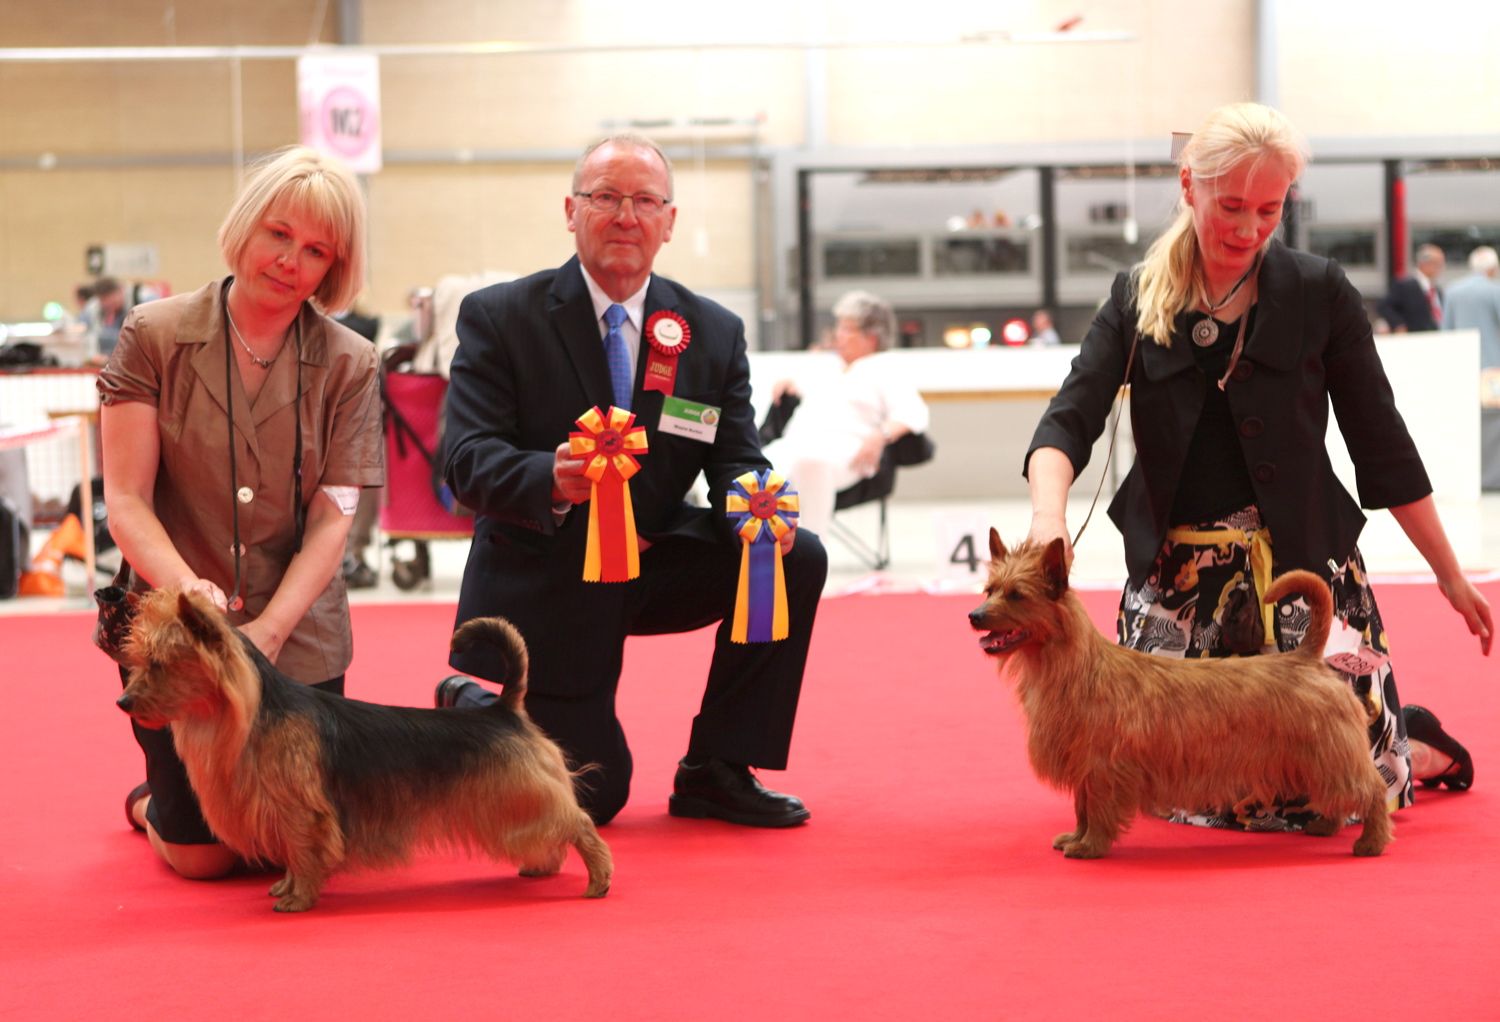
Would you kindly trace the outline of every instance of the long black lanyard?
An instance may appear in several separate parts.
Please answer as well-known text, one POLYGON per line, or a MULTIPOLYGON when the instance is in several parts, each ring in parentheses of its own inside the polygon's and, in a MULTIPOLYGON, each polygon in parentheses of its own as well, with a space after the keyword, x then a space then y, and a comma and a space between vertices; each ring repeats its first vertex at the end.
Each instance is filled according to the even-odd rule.
MULTIPOLYGON (((236 446, 233 406, 233 345, 229 332, 229 315, 227 305, 228 284, 221 294, 224 324, 225 372, 229 462, 231 481, 230 491, 232 514, 232 551, 234 558, 234 589, 227 602, 228 609, 239 612, 243 607, 242 587, 243 583, 241 559, 244 552, 239 524, 236 446)), ((294 479, 294 518, 295 524, 294 555, 302 550, 306 513, 303 502, 302 467, 303 443, 300 408, 303 393, 300 363, 302 351, 302 333, 301 312, 299 308, 295 321, 296 368, 295 439, 293 471, 294 479)))

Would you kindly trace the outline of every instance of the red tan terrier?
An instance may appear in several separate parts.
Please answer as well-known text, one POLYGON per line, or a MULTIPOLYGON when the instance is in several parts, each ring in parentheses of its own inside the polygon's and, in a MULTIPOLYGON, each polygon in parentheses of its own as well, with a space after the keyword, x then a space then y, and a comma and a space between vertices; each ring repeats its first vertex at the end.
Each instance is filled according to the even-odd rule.
POLYGON ((587 898, 603 897, 610 887, 613 859, 577 797, 561 750, 528 718, 523 705, 529 658, 515 627, 500 618, 475 619, 460 627, 451 641, 456 651, 485 640, 505 650, 508 678, 503 698, 484 708, 435 710, 377 705, 336 696, 293 681, 282 674, 203 597, 162 589, 141 601, 124 651, 130 679, 117 704, 145 728, 172 726, 174 743, 210 828, 223 843, 246 860, 285 866, 286 874, 269 889, 279 912, 310 910, 330 873, 345 867, 381 867, 405 863, 419 847, 455 847, 518 864, 524 876, 552 875, 560 870, 570 846, 577 849, 588 870, 587 898))
POLYGON ((1371 757, 1365 712, 1348 685, 1321 660, 1334 614, 1329 586, 1313 573, 1293 570, 1277 578, 1263 597, 1268 604, 1297 593, 1307 600, 1311 619, 1300 645, 1290 652, 1241 658, 1171 659, 1124 648, 1108 640, 1093 625, 1081 601, 1070 588, 1062 539, 1043 546, 1028 542, 1008 552, 994 529, 990 533, 991 560, 983 603, 968 615, 984 652, 1009 666, 1027 722, 1029 760, 1038 777, 1074 796, 1076 827, 1056 837, 1052 845, 1071 858, 1102 858, 1139 812, 1154 813, 1174 807, 1247 806, 1302 796, 1316 817, 1307 832, 1331 837, 1352 814, 1364 821, 1353 854, 1378 856, 1392 837, 1385 785, 1371 757))

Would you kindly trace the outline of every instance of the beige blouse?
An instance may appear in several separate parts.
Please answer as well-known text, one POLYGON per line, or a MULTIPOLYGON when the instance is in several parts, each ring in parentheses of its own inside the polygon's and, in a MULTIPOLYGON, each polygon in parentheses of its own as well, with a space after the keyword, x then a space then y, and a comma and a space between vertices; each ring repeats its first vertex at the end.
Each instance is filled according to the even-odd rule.
MULTIPOLYGON (((230 473, 223 306, 227 277, 194 292, 134 306, 121 329, 119 343, 97 379, 102 404, 135 401, 156 406, 160 457, 154 492, 155 512, 187 564, 230 594, 234 589, 233 516, 238 509, 244 610, 229 614, 236 625, 255 618, 270 600, 292 557, 295 539, 293 457, 297 423, 296 396, 300 370, 304 506, 329 498, 319 492, 320 485, 381 486, 384 480, 381 410, 375 345, 304 304, 291 340, 276 361, 254 402, 248 399, 236 365, 231 369, 236 472, 230 473), (296 335, 301 334, 300 361, 297 356, 296 335)), ((344 674, 352 658, 352 639, 346 590, 337 572, 284 644, 276 666, 299 682, 316 683, 344 674)), ((145 589, 145 581, 135 577, 133 586, 145 589)))

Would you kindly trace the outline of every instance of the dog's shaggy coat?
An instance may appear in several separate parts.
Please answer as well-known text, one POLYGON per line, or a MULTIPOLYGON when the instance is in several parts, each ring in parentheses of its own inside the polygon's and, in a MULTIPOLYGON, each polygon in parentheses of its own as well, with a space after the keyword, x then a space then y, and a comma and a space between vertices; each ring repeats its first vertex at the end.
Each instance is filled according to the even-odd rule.
POLYGON ((202 596, 161 590, 141 601, 125 650, 130 679, 117 704, 145 728, 172 725, 173 739, 210 828, 223 843, 246 860, 285 866, 285 876, 270 888, 278 911, 301 911, 313 907, 328 875, 345 866, 377 867, 403 863, 417 847, 459 847, 516 863, 527 876, 557 873, 572 845, 588 869, 587 897, 602 897, 609 889, 613 866, 608 848, 579 804, 563 754, 524 713, 527 653, 519 633, 503 618, 474 619, 458 630, 451 641, 457 650, 482 640, 500 645, 510 667, 504 698, 485 708, 437 710, 383 706, 347 699, 296 683, 282 674, 202 596))
POLYGON ((1102 857, 1139 812, 1231 806, 1241 809, 1302 796, 1319 818, 1306 828, 1312 834, 1332 835, 1350 815, 1361 817, 1364 829, 1354 845, 1355 855, 1378 856, 1391 838, 1386 788, 1371 757, 1364 711, 1348 685, 1321 660, 1334 613, 1328 586, 1312 572, 1294 571, 1278 577, 1263 598, 1269 603, 1296 593, 1305 597, 1311 618, 1302 643, 1292 652, 1249 657, 1188 660, 1154 656, 1118 646, 1099 633, 1069 586, 1062 539, 1043 546, 1028 542, 1009 552, 991 529, 991 562, 983 603, 968 615, 985 651, 1010 665, 1027 722, 1029 760, 1040 778, 1074 795, 1076 828, 1055 838, 1054 846, 1073 858, 1102 857))

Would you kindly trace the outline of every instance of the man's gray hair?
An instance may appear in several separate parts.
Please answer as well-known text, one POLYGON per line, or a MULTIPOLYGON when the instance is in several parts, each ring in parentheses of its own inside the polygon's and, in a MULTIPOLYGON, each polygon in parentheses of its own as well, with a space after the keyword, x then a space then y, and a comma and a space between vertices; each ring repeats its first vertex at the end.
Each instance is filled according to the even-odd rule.
POLYGON ((1478 274, 1493 275, 1496 270, 1500 268, 1500 257, 1497 253, 1496 249, 1490 246, 1480 246, 1472 250, 1468 258, 1468 266, 1471 271, 1478 274))
POLYGON ((576 193, 580 190, 585 163, 596 150, 606 145, 618 145, 648 150, 656 154, 666 169, 668 193, 664 198, 671 202, 675 195, 674 174, 672 164, 660 146, 653 140, 643 134, 632 132, 618 132, 599 138, 586 147, 576 162, 572 179, 572 192, 576 193))
POLYGON ((895 341, 897 330, 897 320, 891 304, 878 296, 866 291, 857 290, 848 292, 838 299, 833 308, 833 315, 838 319, 852 319, 860 331, 875 336, 879 350, 889 348, 895 341))

